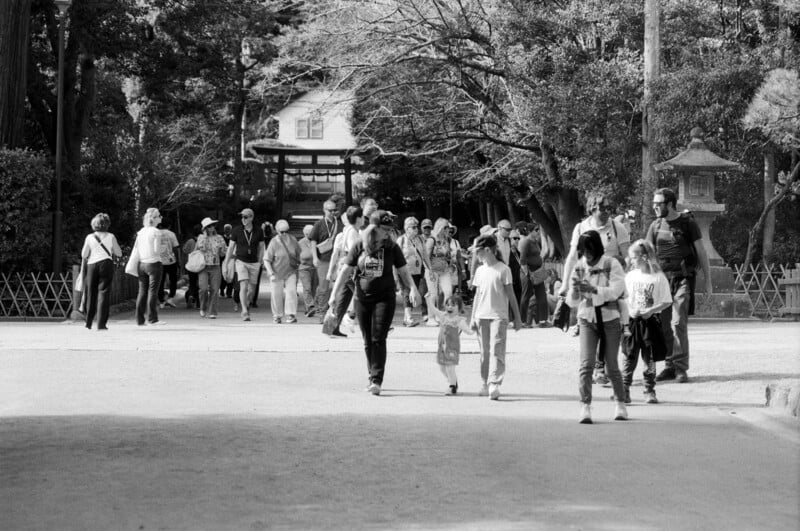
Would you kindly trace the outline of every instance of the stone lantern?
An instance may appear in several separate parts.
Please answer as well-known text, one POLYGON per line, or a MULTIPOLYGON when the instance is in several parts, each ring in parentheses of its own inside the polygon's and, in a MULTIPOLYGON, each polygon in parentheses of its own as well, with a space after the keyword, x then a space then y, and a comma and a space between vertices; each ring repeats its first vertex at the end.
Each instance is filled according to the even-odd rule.
POLYGON ((714 173, 731 170, 742 170, 739 164, 719 157, 708 149, 703 140, 703 131, 698 126, 690 131, 691 140, 686 150, 671 159, 653 166, 658 171, 675 171, 679 176, 679 185, 677 210, 691 210, 702 233, 704 246, 712 266, 723 266, 724 262, 713 246, 710 236, 710 225, 716 216, 725 211, 725 205, 717 203, 714 198, 714 173))
MULTIPOLYGON (((724 267, 724 262, 713 246, 710 236, 710 224, 719 214, 725 211, 725 205, 717 203, 714 198, 715 173, 732 170, 741 171, 741 166, 737 163, 721 158, 709 150, 703 140, 703 130, 696 126, 690 133, 691 139, 686 149, 673 158, 653 166, 658 171, 671 171, 677 173, 679 178, 679 186, 677 202, 677 211, 686 210, 691 211, 702 233, 702 242, 709 258, 714 292, 730 292, 733 288, 733 276, 729 268, 724 267)), ((702 286, 701 279, 698 279, 698 289, 702 286)))

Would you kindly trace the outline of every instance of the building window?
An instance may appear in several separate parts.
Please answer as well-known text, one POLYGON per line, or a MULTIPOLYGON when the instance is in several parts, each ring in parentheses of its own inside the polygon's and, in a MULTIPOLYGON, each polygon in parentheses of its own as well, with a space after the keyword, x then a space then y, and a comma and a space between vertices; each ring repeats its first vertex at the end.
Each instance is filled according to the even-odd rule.
POLYGON ((301 139, 323 139, 323 122, 321 118, 305 118, 296 120, 296 138, 301 139))

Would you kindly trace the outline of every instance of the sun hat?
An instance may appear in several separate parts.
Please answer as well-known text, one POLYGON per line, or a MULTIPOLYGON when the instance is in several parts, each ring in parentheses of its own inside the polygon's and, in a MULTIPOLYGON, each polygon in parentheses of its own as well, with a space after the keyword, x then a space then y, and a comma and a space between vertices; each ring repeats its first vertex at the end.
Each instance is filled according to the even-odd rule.
POLYGON ((275 229, 279 232, 287 232, 290 228, 289 224, 286 220, 282 219, 277 221, 275 225, 275 229))
POLYGON ((370 215, 370 224, 374 225, 383 226, 393 227, 396 216, 390 211, 382 210, 377 210, 370 215))
POLYGON ((218 220, 214 220, 209 217, 205 217, 201 222, 201 226, 202 230, 204 230, 209 226, 218 223, 218 220))

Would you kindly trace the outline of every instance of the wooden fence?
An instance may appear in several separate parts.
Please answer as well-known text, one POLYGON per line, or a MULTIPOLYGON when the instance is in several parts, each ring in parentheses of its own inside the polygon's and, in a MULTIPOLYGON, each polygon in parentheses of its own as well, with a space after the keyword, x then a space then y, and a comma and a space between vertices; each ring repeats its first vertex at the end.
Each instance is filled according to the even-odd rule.
MULTIPOLYGON (((64 273, 29 272, 8 274, 0 273, 0 319, 49 320, 70 318, 75 307, 73 285, 78 272, 78 267, 74 266, 71 271, 64 273)), ((111 291, 111 305, 135 298, 138 288, 138 283, 136 279, 124 273, 124 266, 119 266, 115 271, 111 291)))
POLYGON ((745 294, 749 297, 752 303, 752 316, 764 319, 773 319, 787 314, 797 316, 800 312, 796 307, 793 311, 786 303, 800 300, 796 291, 800 288, 800 263, 793 268, 779 264, 752 263, 746 271, 743 266, 734 265, 735 282, 734 289, 736 293, 745 294))

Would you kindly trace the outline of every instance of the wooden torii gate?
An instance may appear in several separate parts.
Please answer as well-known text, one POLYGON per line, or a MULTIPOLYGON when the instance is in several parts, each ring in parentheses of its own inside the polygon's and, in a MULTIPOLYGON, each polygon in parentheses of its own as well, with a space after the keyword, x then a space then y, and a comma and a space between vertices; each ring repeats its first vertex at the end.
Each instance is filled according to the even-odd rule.
POLYGON ((352 173, 363 168, 361 164, 355 164, 352 159, 355 154, 354 150, 348 149, 315 149, 276 145, 274 141, 254 141, 247 144, 247 150, 255 155, 266 168, 275 171, 277 177, 276 182, 276 207, 279 217, 283 217, 285 177, 287 170, 318 170, 337 171, 344 175, 345 181, 345 200, 348 205, 353 204, 352 183, 352 173), (320 163, 317 159, 321 156, 337 156, 342 162, 337 164, 331 163, 320 163), (311 158, 311 163, 294 162, 292 158, 306 156, 311 158))

